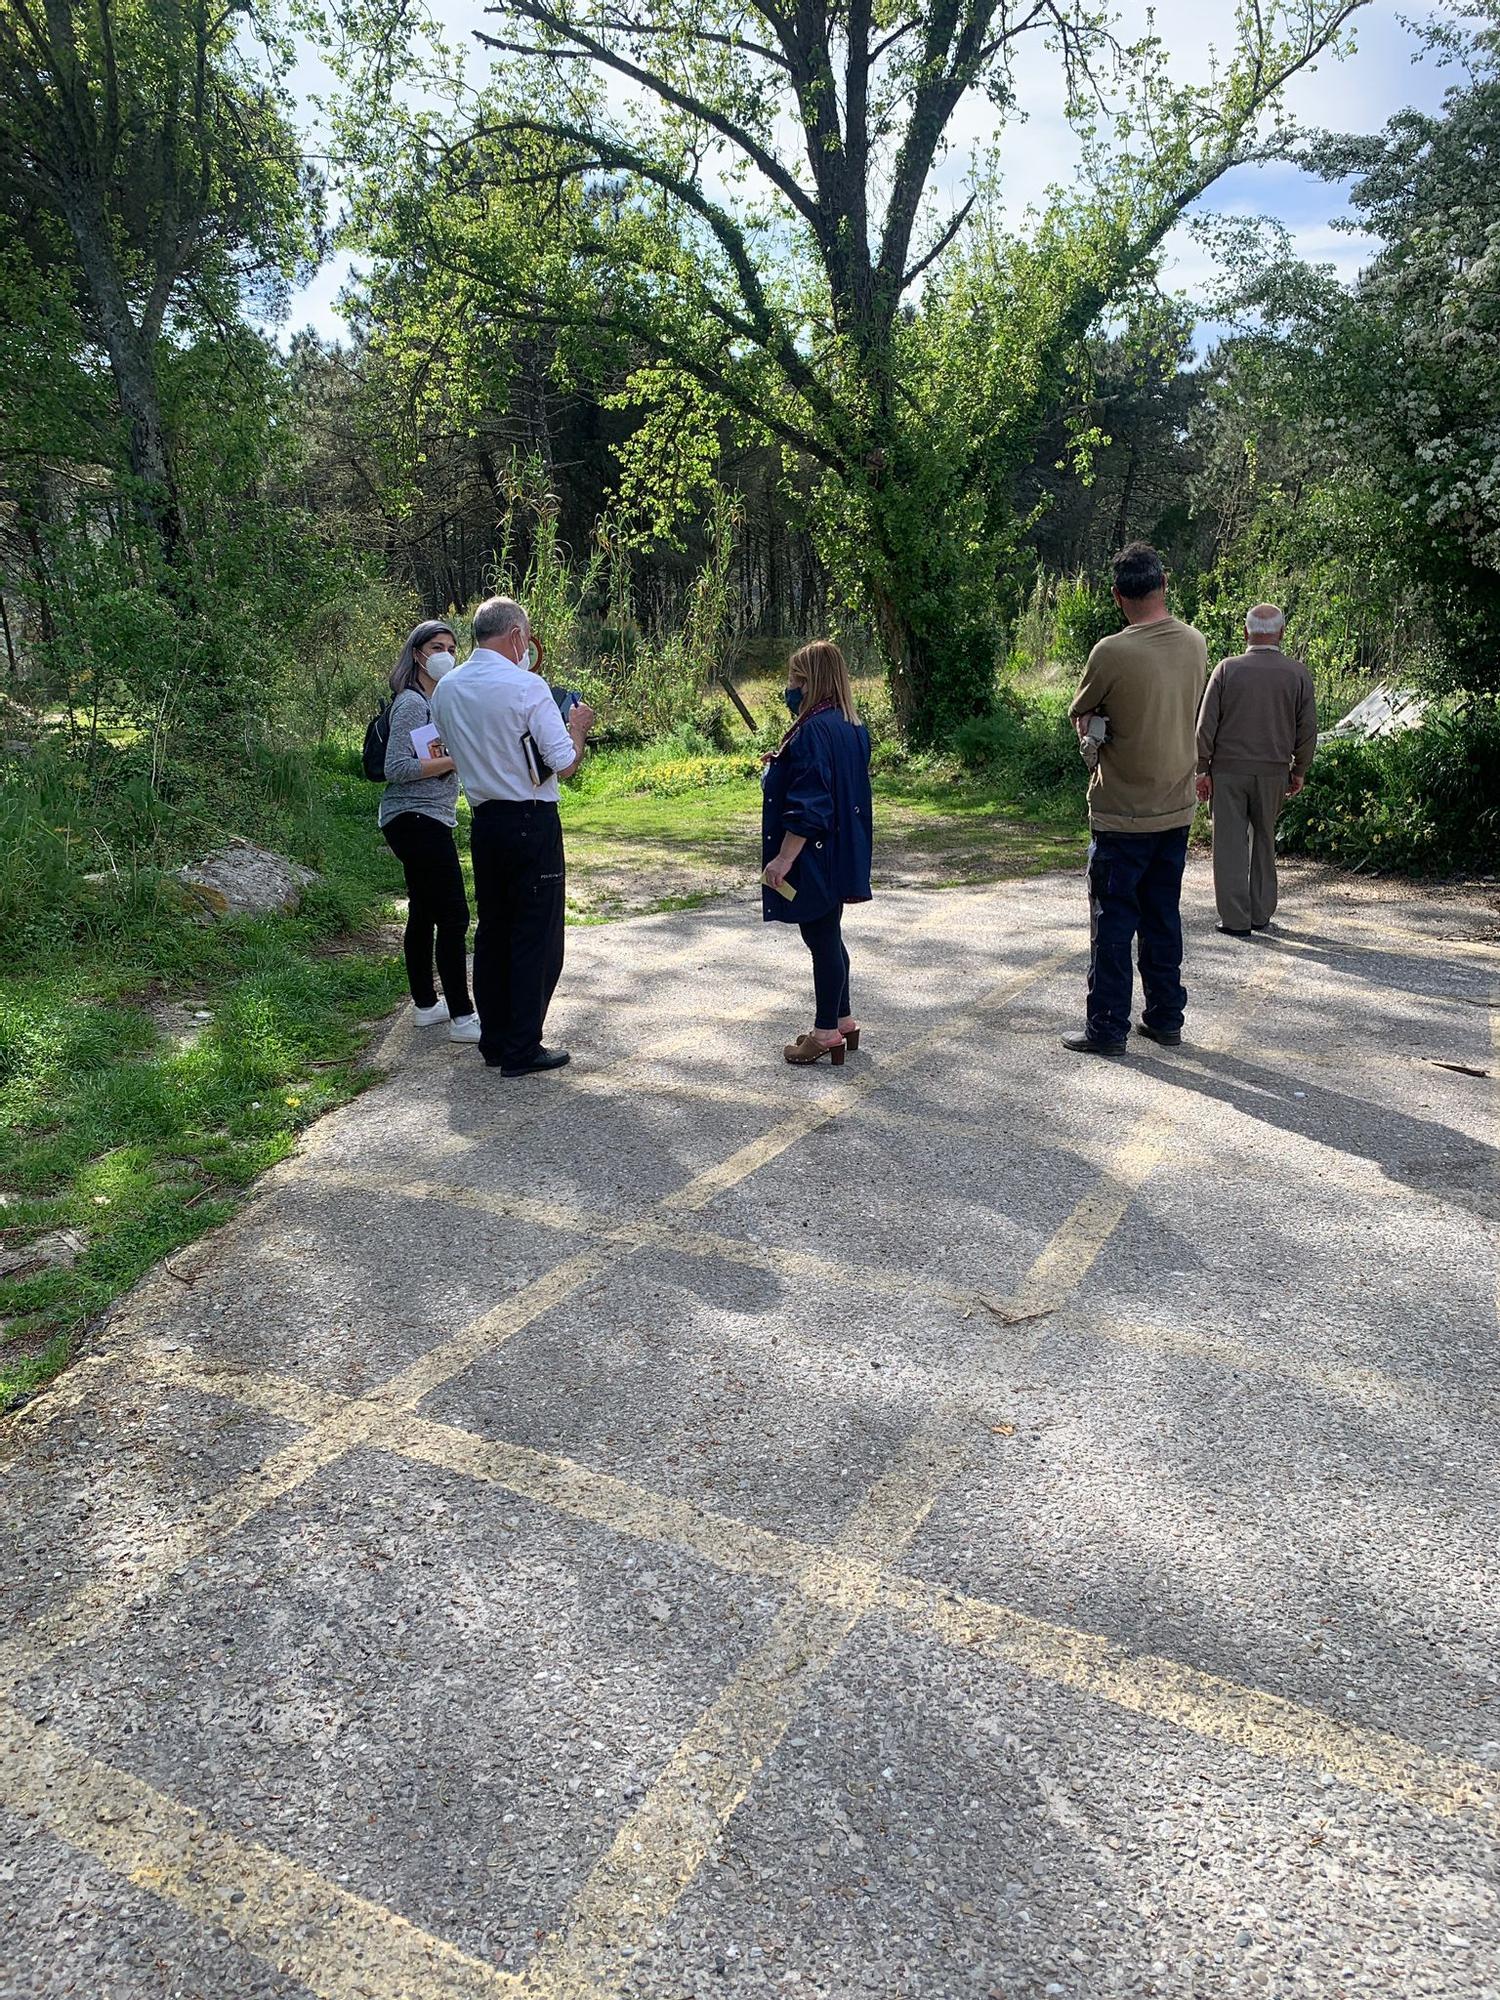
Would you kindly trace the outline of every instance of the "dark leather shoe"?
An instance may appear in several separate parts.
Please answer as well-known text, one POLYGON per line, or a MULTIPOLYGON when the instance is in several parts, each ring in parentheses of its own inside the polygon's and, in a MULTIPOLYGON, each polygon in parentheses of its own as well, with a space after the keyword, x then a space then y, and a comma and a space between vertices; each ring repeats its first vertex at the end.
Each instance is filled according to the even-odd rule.
POLYGON ((1126 1053, 1125 1041, 1111 1042, 1097 1040, 1086 1032, 1062 1036, 1062 1046, 1073 1052, 1118 1058, 1126 1053))
POLYGON ((1251 925, 1252 930, 1256 932, 1266 932, 1274 928, 1269 920, 1264 923, 1251 925))
POLYGON ((1249 928, 1243 929, 1232 929, 1218 922, 1214 928, 1221 934, 1239 939, 1247 939, 1253 934, 1249 928))
POLYGON ((524 1064, 514 1065, 504 1064, 500 1066, 502 1077, 512 1078, 559 1069, 570 1062, 570 1052, 565 1049, 552 1050, 544 1046, 539 1048, 534 1057, 524 1064))
POLYGON ((1137 1032, 1142 1036, 1164 1047, 1176 1047, 1181 1045, 1183 1037, 1180 1030, 1169 1030, 1153 1028, 1142 1021, 1137 1024, 1137 1032))

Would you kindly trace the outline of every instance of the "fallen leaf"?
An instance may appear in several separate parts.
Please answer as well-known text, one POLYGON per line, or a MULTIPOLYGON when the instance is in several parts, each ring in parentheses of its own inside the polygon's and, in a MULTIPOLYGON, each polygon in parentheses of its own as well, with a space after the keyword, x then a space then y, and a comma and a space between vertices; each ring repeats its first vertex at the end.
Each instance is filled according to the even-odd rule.
POLYGON ((1486 1078, 1492 1073, 1487 1069, 1458 1062, 1428 1058, 1429 1065, 1452 1072, 1478 1078, 1486 1078))
POLYGON ((989 1425, 991 1434, 1006 1437, 1015 1436, 1017 1427, 1014 1423, 1007 1422, 989 1425))

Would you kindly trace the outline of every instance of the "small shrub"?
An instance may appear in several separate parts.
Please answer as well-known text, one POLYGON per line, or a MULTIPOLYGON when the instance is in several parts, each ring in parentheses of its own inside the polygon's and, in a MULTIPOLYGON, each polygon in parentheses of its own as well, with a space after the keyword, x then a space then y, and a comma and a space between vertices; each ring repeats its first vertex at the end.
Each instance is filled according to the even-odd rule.
POLYGON ((1092 582, 1081 572, 1061 579, 1057 586, 1053 622, 1052 658, 1065 665, 1082 666, 1098 640, 1120 630, 1122 619, 1110 593, 1100 584, 1092 582))
POLYGON ((1286 805, 1277 834, 1282 849, 1348 865, 1431 875, 1493 870, 1500 841, 1500 704, 1477 701, 1460 713, 1433 716, 1421 727, 1390 738, 1331 742, 1319 751, 1304 791, 1286 805))
POLYGON ((1064 696, 1025 698, 1012 688, 1002 688, 990 713, 968 720, 954 733, 953 746, 962 765, 992 781, 1007 779, 1018 792, 1045 797, 1081 783, 1082 768, 1064 696))

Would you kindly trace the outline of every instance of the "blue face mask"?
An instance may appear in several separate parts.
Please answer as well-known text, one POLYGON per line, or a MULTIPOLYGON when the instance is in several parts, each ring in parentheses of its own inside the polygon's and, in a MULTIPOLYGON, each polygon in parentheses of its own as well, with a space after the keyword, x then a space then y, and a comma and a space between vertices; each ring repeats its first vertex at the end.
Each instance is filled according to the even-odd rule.
POLYGON ((791 715, 795 718, 802 706, 805 690, 798 686, 788 686, 784 692, 785 703, 791 715))

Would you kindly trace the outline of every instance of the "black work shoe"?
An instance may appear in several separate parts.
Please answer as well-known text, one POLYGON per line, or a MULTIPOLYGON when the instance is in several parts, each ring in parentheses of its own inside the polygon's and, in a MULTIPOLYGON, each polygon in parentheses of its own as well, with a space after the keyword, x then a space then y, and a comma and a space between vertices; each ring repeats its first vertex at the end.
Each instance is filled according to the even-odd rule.
POLYGON ((1233 929, 1221 923, 1217 923, 1215 927, 1220 934, 1239 939, 1248 939, 1252 934, 1251 929, 1233 929))
POLYGON ((1072 1052, 1111 1057, 1123 1056, 1127 1050, 1125 1041, 1110 1042, 1098 1040, 1086 1032, 1062 1036, 1062 1045, 1072 1052))
POLYGON ((1269 920, 1264 923, 1251 925, 1252 930, 1256 932, 1265 932, 1269 931, 1273 928, 1272 924, 1269 920))
POLYGON ((1153 1028, 1142 1021, 1137 1024, 1137 1032, 1142 1036, 1164 1047, 1176 1047, 1181 1045, 1183 1037, 1181 1031, 1153 1028))
POLYGON ((504 1064, 500 1066, 502 1077, 515 1078, 534 1073, 559 1069, 570 1062, 570 1052, 565 1049, 554 1050, 541 1046, 529 1061, 518 1065, 504 1064))

